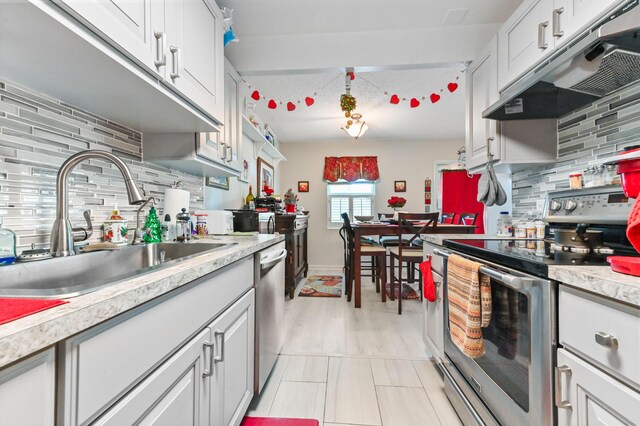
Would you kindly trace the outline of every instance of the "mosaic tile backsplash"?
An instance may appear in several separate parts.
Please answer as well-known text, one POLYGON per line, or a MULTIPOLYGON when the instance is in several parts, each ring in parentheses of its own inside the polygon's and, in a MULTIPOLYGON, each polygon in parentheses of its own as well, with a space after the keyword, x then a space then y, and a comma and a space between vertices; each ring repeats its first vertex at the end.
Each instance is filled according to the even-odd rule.
MULTIPOLYGON (((4 226, 13 230, 18 236, 18 253, 35 243, 38 248, 48 246, 56 209, 55 182, 58 169, 67 158, 77 152, 89 149, 107 150, 119 156, 129 167, 138 185, 159 202, 156 207, 162 209, 164 190, 180 180, 191 193, 190 210, 201 209, 204 204, 202 178, 193 176, 142 161, 142 133, 82 110, 0 79, 0 215, 4 220, 4 226)), ((102 235, 101 226, 116 206, 127 220, 130 231, 135 227, 135 206, 129 206, 123 180, 115 165, 101 160, 90 160, 79 164, 69 178, 69 196, 70 216, 74 226, 84 226, 83 211, 90 209, 95 232, 89 241, 99 241, 102 235)))
POLYGON ((553 164, 527 169, 513 173, 513 213, 514 217, 523 215, 536 209, 536 201, 544 197, 548 191, 569 189, 569 174, 580 172, 604 158, 609 157, 629 146, 640 145, 640 82, 559 119, 558 124, 558 161, 553 164))

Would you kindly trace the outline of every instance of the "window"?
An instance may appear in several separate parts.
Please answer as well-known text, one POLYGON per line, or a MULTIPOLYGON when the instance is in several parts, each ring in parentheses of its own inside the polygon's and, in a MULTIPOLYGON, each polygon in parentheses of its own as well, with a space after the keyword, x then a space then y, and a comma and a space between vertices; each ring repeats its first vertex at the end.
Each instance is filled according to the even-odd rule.
POLYGON ((340 214, 344 212, 348 213, 351 220, 356 216, 372 216, 373 214, 375 191, 375 183, 364 181, 350 183, 331 183, 327 185, 328 213, 328 228, 341 228, 343 221, 340 214))

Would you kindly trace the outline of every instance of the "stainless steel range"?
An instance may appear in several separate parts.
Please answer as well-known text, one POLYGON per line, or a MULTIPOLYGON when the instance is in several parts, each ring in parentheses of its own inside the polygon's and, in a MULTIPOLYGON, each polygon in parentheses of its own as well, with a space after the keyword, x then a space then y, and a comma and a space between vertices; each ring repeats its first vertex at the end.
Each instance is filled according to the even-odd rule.
MULTIPOLYGON (((445 391, 465 424, 546 425, 555 424, 556 412, 554 404, 553 371, 555 363, 557 324, 556 317, 557 283, 547 278, 550 265, 605 265, 607 256, 613 254, 638 255, 626 238, 626 224, 633 202, 626 197, 619 186, 604 187, 551 193, 546 198, 544 217, 547 227, 545 240, 508 239, 504 240, 444 240, 445 250, 436 250, 435 254, 445 258, 454 253, 482 263, 481 273, 490 277, 493 304, 490 325, 482 330, 486 354, 480 358, 472 359, 464 355, 451 340, 448 325, 448 303, 445 303, 445 359, 441 366, 445 377, 445 391)), ((447 301, 446 266, 444 272, 444 296, 447 301)))

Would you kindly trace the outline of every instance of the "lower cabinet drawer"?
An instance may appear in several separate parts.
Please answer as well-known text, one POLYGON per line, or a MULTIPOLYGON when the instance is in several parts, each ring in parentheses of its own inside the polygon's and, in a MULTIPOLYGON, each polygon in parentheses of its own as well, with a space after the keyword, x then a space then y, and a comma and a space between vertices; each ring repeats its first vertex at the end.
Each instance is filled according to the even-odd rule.
POLYGON ((570 347, 587 358, 591 359, 624 381, 630 382, 640 389, 640 310, 621 305, 617 307, 607 300, 600 302, 598 297, 587 294, 582 295, 576 290, 561 287, 559 297, 559 339, 562 346, 570 347))
POLYGON ((251 288, 254 280, 253 257, 237 262, 187 285, 67 340, 61 344, 64 360, 59 365, 62 384, 59 401, 58 425, 76 425, 87 424, 95 419, 184 343, 241 295, 251 288))

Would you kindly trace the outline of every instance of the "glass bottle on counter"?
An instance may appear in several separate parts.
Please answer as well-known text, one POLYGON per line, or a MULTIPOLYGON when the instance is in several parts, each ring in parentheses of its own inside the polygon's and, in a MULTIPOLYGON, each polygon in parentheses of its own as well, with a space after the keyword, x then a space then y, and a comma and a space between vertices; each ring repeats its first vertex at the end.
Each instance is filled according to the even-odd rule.
POLYGON ((255 210, 255 198, 253 194, 252 193, 252 187, 250 184, 249 189, 249 193, 246 198, 246 204, 247 208, 251 210, 255 210))
POLYGON ((512 220, 510 215, 508 211, 501 211, 497 221, 497 236, 512 236, 513 231, 512 224, 512 220))
POLYGON ((16 258, 16 236, 14 232, 2 226, 3 222, 2 217, 0 217, 0 266, 6 265, 10 264, 14 262, 16 258))

